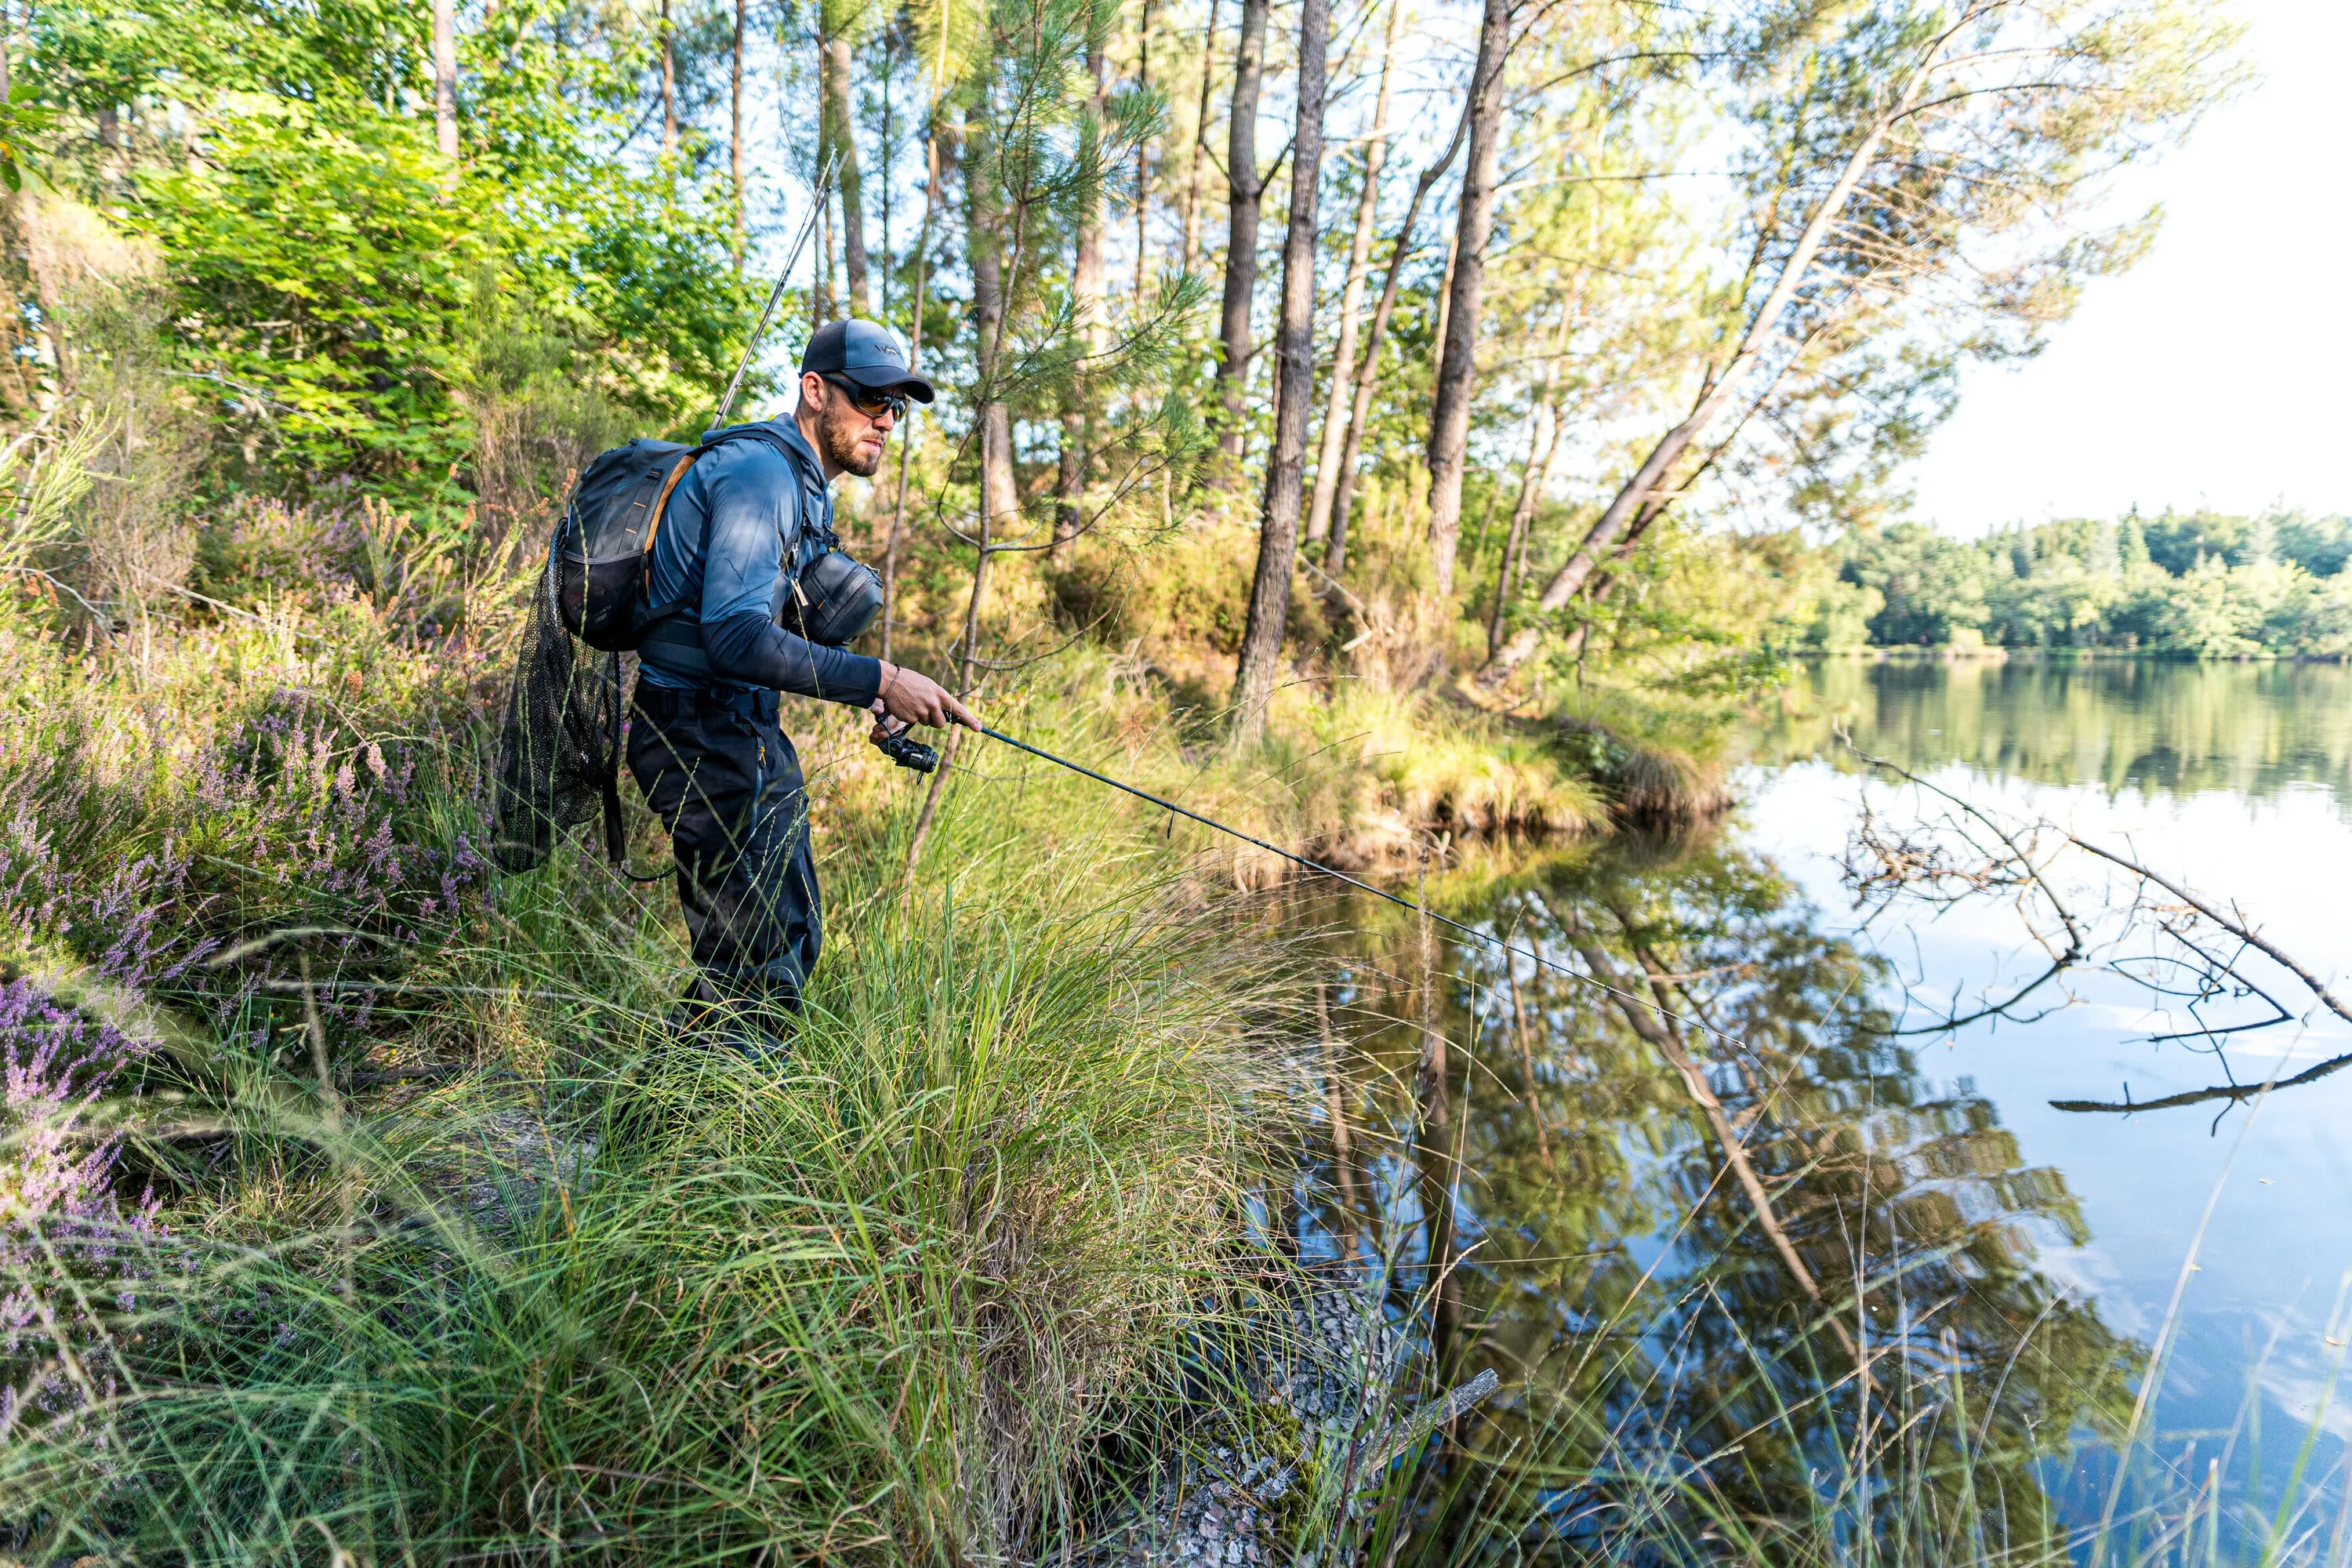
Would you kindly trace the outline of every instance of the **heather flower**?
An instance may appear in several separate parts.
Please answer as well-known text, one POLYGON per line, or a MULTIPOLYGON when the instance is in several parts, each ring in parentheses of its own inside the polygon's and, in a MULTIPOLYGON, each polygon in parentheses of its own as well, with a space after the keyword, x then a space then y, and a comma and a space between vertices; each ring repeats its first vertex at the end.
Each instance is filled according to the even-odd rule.
POLYGON ((118 1029, 69 1011, 19 979, 0 986, 0 1440, 27 1406, 51 1415, 73 1408, 90 1392, 66 1375, 68 1353, 84 1379, 109 1378, 97 1310, 105 1303, 120 1313, 134 1310, 162 1232, 152 1194, 126 1205, 110 1182, 120 1153, 119 1137, 95 1134, 88 1124, 90 1109, 143 1049, 118 1029))

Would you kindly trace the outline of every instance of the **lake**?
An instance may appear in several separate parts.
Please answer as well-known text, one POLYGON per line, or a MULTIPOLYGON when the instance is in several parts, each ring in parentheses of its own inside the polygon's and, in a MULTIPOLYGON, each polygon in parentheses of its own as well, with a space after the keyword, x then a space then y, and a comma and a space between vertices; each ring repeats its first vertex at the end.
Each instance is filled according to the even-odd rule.
POLYGON ((1458 1471, 1475 1532, 1525 1544, 1533 1531, 1601 1538, 1643 1515, 1685 1548, 1755 1520, 1884 1520, 1895 1495, 1945 1521, 1993 1510, 2001 1541, 2105 1533, 2106 1562, 2252 1557, 2334 1562, 2347 1542, 2341 1477, 2352 1399, 2336 1397, 2352 1287, 2352 1073, 2264 1090, 2352 1049, 2352 1032, 2271 962, 2062 835, 2115 849, 2266 939, 2323 982, 2352 972, 2352 931, 2336 906, 2352 879, 2352 672, 2333 665, 1831 661, 1811 666, 1748 738, 1738 813, 1718 830, 1679 844, 1617 839, 1508 870, 1432 878, 1435 906, 1542 956, 1509 962, 1367 900, 1316 908, 1329 937, 1326 1064, 1335 1142, 1309 1245, 1398 1261, 1397 1296, 1507 1387, 1458 1471), (2043 879, 2028 887, 1970 860, 1940 817, 1971 825, 1955 798, 2029 845, 2043 879), (1950 797, 1872 769, 1839 733, 1950 797), (1862 868, 1906 868, 1902 886, 1855 884, 1862 868), (2200 950, 2234 966, 2215 984, 2192 961, 2200 950), (2048 975, 2074 929, 2084 955, 2048 975), (1867 818, 1885 855, 1857 845, 1867 818))

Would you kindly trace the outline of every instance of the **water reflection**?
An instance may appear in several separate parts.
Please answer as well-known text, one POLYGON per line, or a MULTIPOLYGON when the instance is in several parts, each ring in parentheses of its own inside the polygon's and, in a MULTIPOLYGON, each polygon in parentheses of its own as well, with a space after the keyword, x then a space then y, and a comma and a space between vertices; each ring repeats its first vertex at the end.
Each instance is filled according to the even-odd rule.
POLYGON ((1899 661, 1833 658, 1810 665, 1763 735, 1761 760, 1777 763, 1832 753, 1832 728, 1843 722, 1860 744, 1924 770, 1954 762, 1988 773, 2048 784, 2186 792, 2221 789, 2260 798, 2298 783, 2326 785, 2342 801, 2352 800, 2352 669, 2338 664, 2254 663, 2177 664, 2122 659, 1899 661))
POLYGON ((1417 1539, 1443 1557, 1568 1543, 1681 1551, 1728 1530, 1826 1541, 1864 1528, 2037 1535, 2050 1515, 2038 1467, 2084 1428, 2115 1429, 2129 1405, 2134 1348, 2037 1266, 2039 1251, 2090 1239, 2062 1173, 2027 1162, 1989 1099, 1926 1069, 1880 1009, 1887 966, 1837 933, 1771 862, 1729 838, 1671 847, 1617 845, 1435 897, 1445 911, 1535 950, 1549 966, 1443 942, 1396 910, 1352 905, 1320 912, 1339 930, 1327 995, 1336 1159, 1309 1231, 1328 1244, 1396 1258, 1399 1303, 1435 1303, 1436 1352, 1501 1371, 1509 1394, 1490 1420, 1449 1454, 1417 1539), (1873 1509, 1869 1487, 1891 1482, 1915 1493, 1911 1510, 1873 1509))

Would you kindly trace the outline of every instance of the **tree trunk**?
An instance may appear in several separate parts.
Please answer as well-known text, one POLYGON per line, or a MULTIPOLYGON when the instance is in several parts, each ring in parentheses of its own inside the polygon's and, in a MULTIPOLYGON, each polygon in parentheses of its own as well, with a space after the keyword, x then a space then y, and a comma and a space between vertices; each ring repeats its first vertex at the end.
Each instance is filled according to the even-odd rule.
MULTIPOLYGON (((1135 206, 1136 254, 1134 295, 1136 313, 1140 317, 1150 275, 1148 220, 1150 187, 1150 138, 1139 138, 1136 153, 1135 183, 1135 206)), ((1139 26, 1139 56, 1137 88, 1139 94, 1149 92, 1152 0, 1141 0, 1139 26)))
POLYGON ((845 294, 842 314, 864 317, 870 313, 866 247, 864 243, 861 173, 850 100, 851 80, 851 46, 845 32, 835 31, 824 41, 821 72, 822 111, 828 124, 830 147, 840 155, 836 181, 841 210, 840 238, 844 261, 845 294))
POLYGON ((1229 226, 1221 325, 1223 357, 1218 374, 1225 426, 1219 441, 1226 469, 1217 479, 1221 486, 1230 486, 1244 445, 1243 416, 1252 354, 1250 325, 1257 268, 1257 247, 1263 183, 1257 165, 1255 133, 1269 0, 1244 0, 1237 52, 1228 141, 1229 226))
MULTIPOLYGON (((1091 184, 1077 223, 1071 281, 1073 312, 1089 357, 1103 351, 1102 266, 1103 211, 1101 186, 1091 184)), ((1062 416, 1054 540, 1049 553, 1057 558, 1079 531, 1088 462, 1087 419, 1077 386, 1067 392, 1062 416)), ((1085 65, 1093 87, 1086 111, 1093 126, 1101 128, 1107 100, 1106 60, 1098 41, 1089 40, 1085 65)))
POLYGON ((735 0, 734 23, 731 44, 730 92, 730 161, 732 205, 731 251, 734 272, 740 279, 743 271, 747 239, 743 95, 747 0, 735 0))
POLYGON ((1313 391, 1315 274, 1320 167, 1323 154, 1327 50, 1330 0, 1302 0, 1289 210, 1284 253, 1282 305, 1276 331, 1276 430, 1262 512, 1258 557, 1234 688, 1235 738, 1252 742, 1263 734, 1265 708, 1279 663, 1297 552, 1304 485, 1304 461, 1313 391))
POLYGON ((1470 101, 1469 154, 1461 198, 1427 454, 1430 485, 1429 538, 1433 589, 1442 603, 1453 594, 1471 401, 1475 387, 1475 349, 1482 315, 1485 256, 1492 230, 1496 191, 1502 112, 1507 100, 1504 75, 1510 41, 1511 9, 1507 0, 1486 0, 1470 101))
POLYGON ((818 204, 817 247, 811 294, 813 310, 812 331, 838 316, 833 292, 835 257, 833 237, 833 198, 830 187, 816 191, 818 204))
POLYGON ((1359 318, 1378 202, 1379 180, 1385 160, 1391 68, 1402 15, 1402 0, 1391 0, 1372 126, 1367 141, 1362 189, 1358 205, 1339 314, 1339 331, 1306 531, 1309 543, 1323 541, 1328 535, 1347 424, 1344 417, 1353 383, 1359 318))
POLYGON ((443 158, 454 160, 458 153, 457 113, 457 61, 453 0, 434 0, 432 14, 432 39, 435 88, 435 113, 437 150, 443 158))
POLYGON ((672 0, 662 0, 659 14, 661 79, 662 151, 666 155, 677 151, 679 124, 677 110, 676 76, 672 19, 672 0))
MULTIPOLYGON (((926 145, 927 183, 924 214, 919 235, 916 286, 909 337, 908 373, 920 374, 924 320, 929 263, 929 243, 935 215, 943 199, 938 112, 935 106, 926 145)), ((895 612, 898 606, 896 590, 898 557, 907 507, 911 454, 919 424, 912 421, 902 442, 898 488, 885 554, 880 657, 886 661, 891 658, 895 612)))
POLYGON ((1443 377, 1448 320, 1452 303, 1452 287, 1454 275, 1459 237, 1458 229, 1448 236, 1444 264, 1442 269, 1437 300, 1438 306, 1433 334, 1436 357, 1432 365, 1433 384, 1443 377))
POLYGON ((1557 341, 1545 367, 1528 454, 1507 535, 1487 627, 1489 658, 1500 646, 1501 629, 1519 559, 1532 515, 1550 480, 1560 446, 1561 427, 1556 395, 1559 373, 1574 314, 1573 308, 1563 308, 1557 341), (1550 429, 1546 441, 1543 426, 1547 421, 1550 429))
POLYGON ((1538 464, 1531 447, 1528 468, 1523 474, 1521 492, 1512 516, 1502 560, 1498 567, 1496 593, 1487 627, 1489 657, 1500 647, 1503 623, 1518 577, 1534 510, 1548 488, 1556 467, 1562 425, 1556 405, 1548 405, 1546 411, 1551 421, 1550 434, 1538 464))
POLYGON ((997 201, 999 170, 985 134, 968 134, 962 172, 968 208, 967 231, 977 335, 976 339, 983 516, 1008 521, 1020 510, 1012 451, 1009 409, 1002 400, 997 353, 1007 308, 1003 248, 1003 216, 997 201))
POLYGON ((1197 261, 1202 173, 1208 139, 1209 114, 1214 69, 1216 36, 1219 0, 1211 0, 1209 17, 1203 41, 1201 87, 1196 121, 1196 132, 1187 180, 1182 223, 1181 269, 1189 275, 1197 261))
MULTIPOLYGON (((1730 360, 1705 386, 1689 415, 1664 436, 1617 493, 1570 558, 1548 584, 1538 603, 1545 613, 1556 613, 1573 598, 1648 502, 1663 494, 1669 469, 1739 394, 1741 384, 1761 358, 1779 330, 1780 322, 1809 277, 1833 225, 1895 122, 1910 111, 1940 50, 1940 45, 1921 60, 1903 90, 1874 121, 1843 163, 1838 176, 1807 219, 1768 295, 1754 311, 1730 360)), ((1491 658, 1477 679, 1487 689, 1498 687, 1537 649, 1542 635, 1539 625, 1522 628, 1491 658)))
POLYGON ((1428 194, 1461 149, 1467 131, 1467 107, 1444 153, 1420 175, 1391 252, 1381 293, 1366 339, 1362 363, 1357 373, 1354 399, 1335 488, 1331 524, 1325 552, 1325 573, 1335 582, 1344 571, 1355 475, 1370 410, 1380 356, 1400 287, 1402 267, 1412 252, 1414 227, 1428 194))

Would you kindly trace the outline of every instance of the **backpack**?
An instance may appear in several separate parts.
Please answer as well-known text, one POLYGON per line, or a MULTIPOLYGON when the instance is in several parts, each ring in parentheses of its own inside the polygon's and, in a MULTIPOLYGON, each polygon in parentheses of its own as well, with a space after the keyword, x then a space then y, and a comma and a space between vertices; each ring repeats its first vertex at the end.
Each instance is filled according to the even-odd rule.
POLYGON ((676 615, 682 606, 649 604, 651 563, 662 515, 674 490, 698 457, 732 438, 761 438, 782 452, 782 444, 762 431, 740 429, 716 434, 697 446, 640 438, 602 453, 590 463, 577 479, 550 552, 558 606, 565 629, 593 648, 614 653, 637 648, 650 625, 676 615))
MULTIPOLYGON (((774 433, 745 426, 712 433, 697 446, 641 438, 601 454, 582 472, 553 536, 509 692, 494 786, 493 859, 503 871, 525 871, 542 862, 556 836, 602 812, 607 858, 625 871, 623 820, 618 788, 625 705, 620 653, 638 648, 651 637, 699 651, 699 631, 686 604, 650 604, 651 559, 664 510, 695 459, 730 440, 751 438, 787 450, 774 433)), ((844 647, 869 627, 882 607, 879 579, 840 549, 828 529, 813 537, 796 525, 782 561, 790 592, 780 621, 808 639, 844 647)))
MULTIPOLYGON (((642 438, 599 455, 582 473, 566 510, 555 552, 558 603, 566 628, 592 647, 614 653, 641 647, 652 627, 678 617, 688 605, 650 604, 651 561, 664 510, 673 492, 697 458, 730 440, 757 438, 783 453, 783 444, 771 433, 753 426, 714 432, 697 447, 642 438)), ((790 597, 779 616, 783 626, 811 641, 845 647, 870 627, 881 610, 881 583, 870 569, 841 551, 828 530, 812 542, 798 529, 783 552, 790 597), (803 549, 804 542, 823 545, 812 558, 803 549)), ((698 648, 699 636, 677 626, 663 641, 698 648)))

